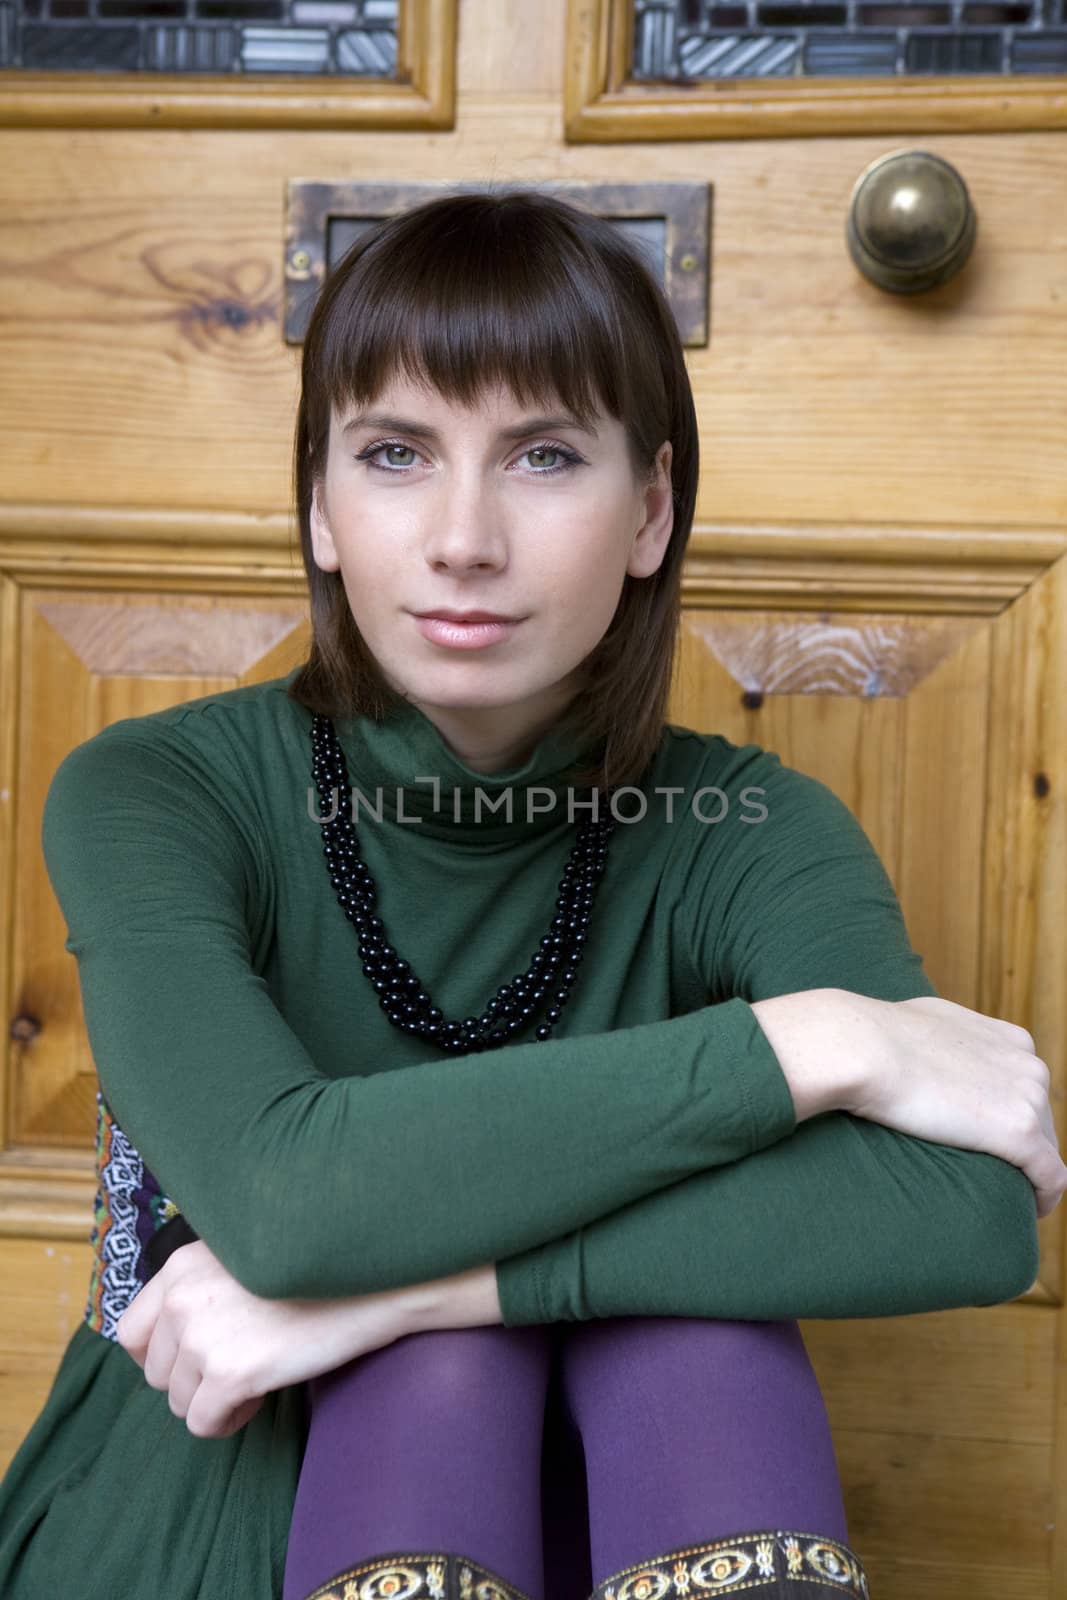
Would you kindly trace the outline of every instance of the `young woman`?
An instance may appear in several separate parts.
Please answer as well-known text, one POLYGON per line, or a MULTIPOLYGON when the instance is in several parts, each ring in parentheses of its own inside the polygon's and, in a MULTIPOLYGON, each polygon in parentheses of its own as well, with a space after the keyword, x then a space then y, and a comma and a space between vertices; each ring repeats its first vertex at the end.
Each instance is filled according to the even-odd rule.
POLYGON ((550 195, 519 191, 448 196, 386 222, 358 242, 323 285, 305 342, 294 476, 314 634, 308 661, 289 675, 114 723, 67 755, 50 783, 42 825, 46 863, 69 929, 100 1086, 95 1261, 88 1304, 41 1413, 0 1485, 0 1592, 9 1600, 76 1594, 80 1600, 554 1600, 867 1595, 866 1573, 849 1540, 827 1417, 796 1318, 879 1316, 1001 1301, 1023 1293, 1037 1272, 1035 1219, 1055 1206, 1067 1181, 1050 1118, 1047 1071, 1025 1031, 936 997, 874 848, 832 791, 761 749, 665 723, 698 470, 697 429, 683 352, 661 288, 609 224, 550 195))

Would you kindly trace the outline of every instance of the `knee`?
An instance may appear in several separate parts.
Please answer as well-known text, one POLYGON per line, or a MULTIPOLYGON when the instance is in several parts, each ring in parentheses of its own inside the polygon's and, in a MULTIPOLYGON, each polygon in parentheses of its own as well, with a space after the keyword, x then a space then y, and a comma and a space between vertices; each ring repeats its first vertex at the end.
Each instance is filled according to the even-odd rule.
POLYGON ((774 1351, 805 1351, 798 1323, 794 1320, 764 1321, 650 1316, 612 1318, 569 1324, 566 1336, 568 1347, 579 1349, 607 1348, 634 1358, 675 1349, 699 1353, 743 1349, 774 1351))
POLYGON ((640 1378, 642 1384, 682 1392, 697 1380, 706 1392, 737 1385, 740 1379, 762 1388, 779 1381, 789 1384, 814 1382, 814 1373, 796 1320, 761 1322, 721 1319, 658 1317, 627 1317, 569 1325, 563 1353, 563 1368, 568 1390, 594 1382, 606 1384, 609 1373, 622 1388, 640 1378))
POLYGON ((488 1402, 546 1391, 552 1349, 548 1327, 534 1326, 511 1329, 496 1325, 456 1329, 427 1330, 409 1334, 389 1345, 376 1349, 312 1381, 311 1388, 313 1403, 354 1401, 373 1392, 381 1405, 386 1394, 395 1394, 409 1416, 465 1417, 488 1402))
POLYGON ((551 1351, 546 1327, 507 1328, 492 1326, 437 1330, 414 1335, 409 1342, 414 1346, 410 1374, 416 1402, 420 1396, 435 1406, 465 1412, 491 1395, 546 1387, 551 1351))

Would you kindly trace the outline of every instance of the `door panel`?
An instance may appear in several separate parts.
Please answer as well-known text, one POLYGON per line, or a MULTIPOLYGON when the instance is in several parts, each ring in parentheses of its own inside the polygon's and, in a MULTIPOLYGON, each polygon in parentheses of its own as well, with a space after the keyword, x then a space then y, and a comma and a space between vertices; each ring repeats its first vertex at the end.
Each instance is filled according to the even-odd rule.
MULTIPOLYGON (((67 108, 49 124, 44 85, 0 114, 0 964, 9 1027, 0 1119, 0 1469, 35 1418, 88 1291, 95 1079, 80 1013, 75 967, 39 853, 40 810, 50 776, 68 749, 111 721, 289 671, 306 644, 306 601, 289 502, 298 352, 283 339, 285 193, 289 178, 440 182, 708 182, 715 192, 708 344, 686 350, 700 425, 702 469, 671 720, 762 745, 827 783, 857 815, 886 865, 931 978, 948 998, 1027 1026, 1051 1069, 1061 1138, 1067 1046, 1067 566, 1067 155, 1060 98, 1004 77, 1002 120, 988 94, 945 93, 887 81, 874 96, 834 86, 843 121, 811 80, 788 101, 787 85, 729 83, 663 111, 677 89, 565 85, 574 30, 601 12, 550 0, 529 8, 464 0, 455 35, 435 33, 430 136, 360 99, 352 128, 264 114, 155 126, 142 93, 138 126, 67 108), (957 279, 913 298, 878 291, 852 267, 843 237, 852 184, 877 155, 917 144, 946 158, 964 176, 980 217, 976 252, 957 279)), ((806 1322, 802 1328, 830 1410, 852 1535, 877 1600, 1053 1600, 1067 1592, 1067 1405, 1062 1208, 1040 1224, 1041 1274, 1029 1293, 1009 1305, 893 1319, 806 1322)))

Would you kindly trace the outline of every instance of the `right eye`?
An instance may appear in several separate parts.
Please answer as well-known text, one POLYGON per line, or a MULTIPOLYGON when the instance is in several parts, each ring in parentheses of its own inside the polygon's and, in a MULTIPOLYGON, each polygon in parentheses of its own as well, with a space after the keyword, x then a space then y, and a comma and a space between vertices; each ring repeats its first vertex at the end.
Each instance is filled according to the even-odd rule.
POLYGON ((412 455, 416 454, 412 447, 400 441, 380 441, 354 456, 357 461, 366 461, 373 470, 397 474, 405 471, 407 467, 403 465, 396 467, 384 467, 373 458, 385 450, 407 451, 412 455))

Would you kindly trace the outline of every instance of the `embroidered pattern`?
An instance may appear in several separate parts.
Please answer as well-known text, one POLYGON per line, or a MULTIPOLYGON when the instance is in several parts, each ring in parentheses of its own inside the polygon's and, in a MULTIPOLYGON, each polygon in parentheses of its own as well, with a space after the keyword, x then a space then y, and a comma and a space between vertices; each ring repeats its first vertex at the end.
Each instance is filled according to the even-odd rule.
POLYGON ((89 1240, 94 1252, 85 1320, 96 1331, 117 1343, 117 1322, 146 1281, 143 1254, 154 1233, 179 1212, 175 1203, 162 1194, 160 1186, 110 1113, 99 1090, 97 1096, 96 1165, 98 1184, 94 1205, 94 1220, 89 1240))
POLYGON ((336 1575, 325 1585, 312 1591, 305 1600, 530 1600, 524 1593, 484 1567, 464 1557, 446 1553, 417 1553, 375 1558, 336 1575))
POLYGON ((846 1545, 827 1537, 791 1532, 765 1531, 675 1550, 612 1575, 594 1590, 590 1600, 666 1600, 667 1596, 693 1600, 766 1588, 776 1595, 791 1594, 810 1595, 812 1600, 832 1590, 851 1600, 869 1600, 867 1577, 857 1557, 846 1545), (816 1585, 817 1589, 801 1589, 800 1585, 816 1585))

